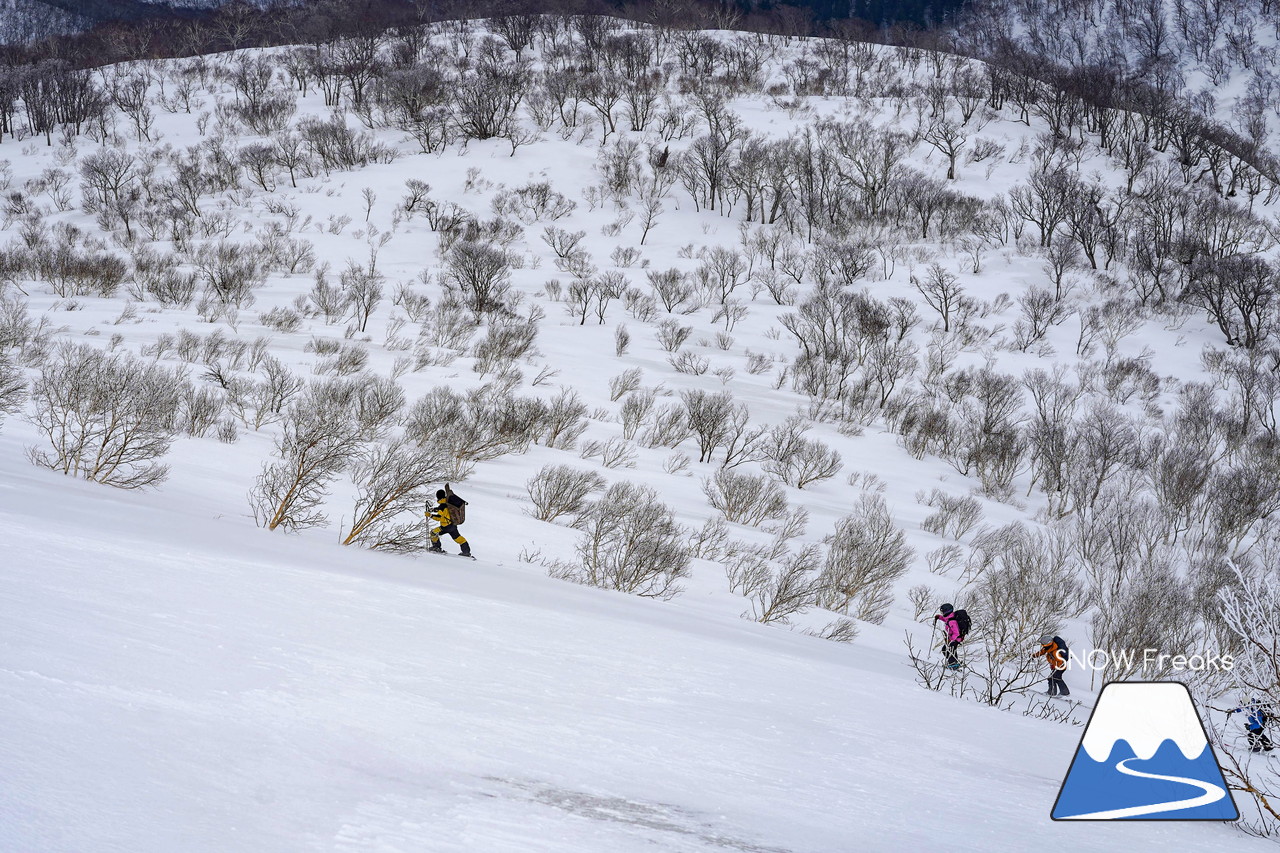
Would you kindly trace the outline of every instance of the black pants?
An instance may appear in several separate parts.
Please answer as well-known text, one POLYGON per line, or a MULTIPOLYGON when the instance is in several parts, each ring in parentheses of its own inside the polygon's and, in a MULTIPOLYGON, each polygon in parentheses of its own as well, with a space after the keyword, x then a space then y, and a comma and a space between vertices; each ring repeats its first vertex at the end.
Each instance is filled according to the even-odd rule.
POLYGON ((1249 745, 1252 751, 1262 751, 1272 749, 1272 744, 1263 729, 1248 729, 1247 733, 1249 745))
POLYGON ((951 641, 945 643, 942 647, 944 657, 945 665, 953 668, 958 666, 959 662, 956 650, 960 641, 951 641))
POLYGON ((1064 676, 1065 670, 1052 669, 1048 681, 1048 693, 1052 696, 1054 695, 1069 696, 1070 692, 1064 681, 1064 676))
POLYGON ((445 526, 431 529, 429 533, 432 548, 436 549, 440 547, 440 537, 442 534, 449 535, 457 544, 461 546, 461 553, 466 554, 470 554, 470 547, 466 539, 460 533, 457 526, 453 524, 445 526))

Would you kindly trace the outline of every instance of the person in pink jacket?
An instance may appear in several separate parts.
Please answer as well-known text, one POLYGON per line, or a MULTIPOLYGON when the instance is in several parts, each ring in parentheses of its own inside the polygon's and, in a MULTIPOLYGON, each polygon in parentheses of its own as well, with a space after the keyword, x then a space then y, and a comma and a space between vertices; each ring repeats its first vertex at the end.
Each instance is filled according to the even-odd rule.
POLYGON ((962 632, 953 607, 950 603, 943 603, 939 609, 939 613, 934 615, 934 620, 942 622, 945 634, 942 649, 945 660, 945 667, 952 670, 959 669, 960 665, 956 650, 963 639, 962 632))

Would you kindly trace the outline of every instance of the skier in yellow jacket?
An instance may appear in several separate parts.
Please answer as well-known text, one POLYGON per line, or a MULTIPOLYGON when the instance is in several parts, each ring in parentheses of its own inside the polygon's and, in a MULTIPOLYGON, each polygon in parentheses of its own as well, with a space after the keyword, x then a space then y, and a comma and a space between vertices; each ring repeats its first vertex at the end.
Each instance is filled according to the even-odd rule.
POLYGON ((436 492, 437 504, 434 508, 429 508, 426 514, 427 518, 435 525, 429 531, 431 544, 428 550, 437 553, 443 553, 443 549, 440 543, 440 536, 447 533, 461 548, 461 556, 471 556, 470 546, 465 537, 461 535, 456 524, 453 520, 446 491, 442 489, 436 492))

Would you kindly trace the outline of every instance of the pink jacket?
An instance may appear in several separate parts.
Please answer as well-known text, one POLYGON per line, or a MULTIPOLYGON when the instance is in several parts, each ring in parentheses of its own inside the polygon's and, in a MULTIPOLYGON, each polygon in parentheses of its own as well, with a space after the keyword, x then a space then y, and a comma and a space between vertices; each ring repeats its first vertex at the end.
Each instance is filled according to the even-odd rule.
POLYGON ((959 627, 954 612, 945 616, 939 617, 945 628, 947 642, 956 642, 961 641, 961 636, 959 627))

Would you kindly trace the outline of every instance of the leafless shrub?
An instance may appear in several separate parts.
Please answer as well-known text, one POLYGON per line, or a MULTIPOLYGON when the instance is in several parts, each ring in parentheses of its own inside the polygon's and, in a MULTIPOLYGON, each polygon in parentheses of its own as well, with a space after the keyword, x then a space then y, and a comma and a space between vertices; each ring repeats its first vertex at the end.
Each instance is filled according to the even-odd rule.
POLYGON ((215 434, 218 441, 227 444, 235 443, 239 437, 239 433, 236 420, 228 416, 219 421, 215 434))
POLYGON ((182 392, 181 416, 182 432, 196 439, 202 437, 217 424, 225 409, 225 396, 219 389, 187 385, 182 392))
POLYGON ((319 355, 325 356, 337 354, 342 346, 341 341, 333 338, 321 338, 313 337, 304 347, 304 352, 313 352, 319 355))
POLYGON ((765 477, 736 472, 726 469, 720 469, 711 477, 703 481, 703 491, 712 507, 723 513, 727 521, 755 526, 783 517, 788 511, 784 492, 780 486, 765 477))
MULTIPOLYGON (((774 570, 769 558, 759 548, 746 546, 739 542, 733 542, 723 548, 723 556, 718 558, 724 568, 730 591, 750 598, 760 593, 773 579, 774 570)), ((717 519, 722 526, 723 519, 717 519)))
POLYGON ((215 244, 204 245, 197 251, 193 261, 207 295, 222 305, 241 309, 251 305, 254 300, 253 291, 264 282, 260 260, 254 251, 248 247, 222 241, 215 244))
POLYGON ((543 420, 543 430, 538 440, 546 446, 566 450, 572 450, 578 439, 588 426, 586 419, 587 407, 576 392, 563 387, 547 405, 543 420))
MULTIPOLYGON (((687 276, 675 267, 662 271, 651 271, 646 274, 654 295, 668 313, 687 313, 684 309, 689 306, 694 296, 694 287, 687 276)), ((674 351, 673 347, 667 351, 674 351)))
POLYGON ((629 369, 610 379, 609 385, 611 394, 610 400, 615 402, 622 397, 639 389, 642 372, 638 367, 629 369))
POLYGON ((495 213, 501 216, 513 216, 528 225, 545 220, 558 220, 571 214, 576 207, 576 203, 562 194, 554 190, 549 182, 543 181, 531 183, 519 188, 501 191, 493 197, 492 206, 495 213))
POLYGON ((456 288, 461 294, 466 307, 472 311, 478 321, 481 315, 499 310, 505 306, 510 284, 511 259, 507 252, 490 244, 465 240, 457 243, 449 250, 442 279, 446 284, 456 288))
POLYGON ((581 514, 588 496, 604 489, 605 483, 603 477, 593 471, 573 468, 565 465, 546 465, 535 476, 526 482, 526 488, 533 506, 532 516, 540 521, 552 522, 561 516, 581 514))
POLYGON ((801 418, 793 417, 770 430, 768 441, 764 442, 764 450, 767 460, 762 467, 790 487, 802 489, 807 485, 834 477, 843 467, 839 454, 824 443, 803 437, 811 426, 801 418))
POLYGON ((1053 292, 1044 287, 1032 286, 1018 300, 1022 310, 1022 318, 1016 322, 1013 331, 1012 347, 1024 353, 1044 339, 1050 329, 1066 320, 1073 312, 1067 302, 1056 297, 1053 292))
POLYGON ((780 568, 752 595, 752 616, 756 621, 766 624, 787 624, 792 616, 803 613, 815 604, 821 588, 819 570, 823 563, 821 548, 812 544, 782 559, 780 568))
POLYGON ((651 388, 643 391, 636 390, 627 395, 620 408, 620 418, 622 426, 623 437, 629 440, 634 439, 638 430, 652 411, 656 398, 655 392, 651 388))
POLYGON ((939 575, 949 575, 951 571, 962 566, 964 562, 961 548, 956 545, 945 545, 926 553, 926 562, 930 572, 939 575))
POLYGON ((263 363, 263 379, 255 381, 236 376, 215 363, 210 365, 205 377, 220 385, 226 394, 227 408, 248 427, 256 431, 266 425, 280 420, 285 416, 286 408, 303 387, 303 381, 293 375, 283 363, 272 357, 266 357, 263 363))
POLYGON ((322 267, 316 270, 314 277, 314 285, 308 296, 309 300, 314 307, 325 319, 326 324, 333 324, 343 317, 348 309, 348 294, 341 288, 329 282, 327 267, 322 267))
POLYGON ((670 404, 654 410, 648 426, 641 436, 640 443, 647 448, 669 447, 673 448, 677 446, 692 434, 692 429, 689 423, 686 409, 683 404, 670 404))
POLYGON ((647 597, 669 599, 682 592, 677 581, 688 574, 689 552, 683 541, 686 533, 675 521, 672 513, 653 489, 625 482, 612 485, 600 499, 578 515, 573 526, 583 533, 577 545, 578 562, 553 564, 549 571, 552 576, 585 584, 647 597))
POLYGON ((477 324, 461 301, 448 295, 435 306, 422 328, 422 336, 424 341, 431 346, 460 351, 464 350, 477 329, 477 324))
POLYGON ((879 495, 862 494, 856 503, 853 512, 839 521, 833 533, 824 540, 828 545, 828 553, 823 569, 819 604, 827 609, 851 614, 857 618, 879 624, 887 614, 892 598, 893 583, 907 571, 915 551, 906 545, 906 535, 895 525, 884 501, 879 495))
POLYGON ((725 443, 730 431, 730 422, 736 408, 734 404, 732 394, 726 391, 711 393, 698 389, 683 392, 681 396, 687 413, 689 426, 698 439, 700 451, 699 462, 709 462, 718 447, 725 443))
POLYGON ((314 372, 318 375, 332 373, 338 376, 348 376, 358 373, 367 367, 369 360, 369 353, 366 348, 357 344, 347 344, 341 346, 336 355, 319 360, 314 367, 314 372))
POLYGON ((330 484, 355 457, 359 449, 358 434, 348 406, 354 385, 338 379, 312 385, 290 406, 283 422, 283 434, 276 441, 277 461, 265 463, 250 493, 249 500, 257 523, 269 529, 298 530, 327 524, 327 518, 320 509, 330 484))
POLYGON ((510 453, 523 452, 546 426, 547 406, 540 401, 527 398, 517 398, 508 392, 482 389, 465 397, 439 385, 416 403, 408 414, 405 427, 406 435, 420 444, 437 443, 449 450, 455 466, 450 479, 462 479, 459 475, 478 462, 492 460, 510 453))
POLYGON ((632 338, 625 326, 620 324, 615 330, 615 355, 621 357, 626 353, 632 338))
POLYGON ((908 599, 911 604, 913 613, 912 618, 917 621, 921 621, 922 616, 933 611, 938 600, 936 591, 927 585, 921 584, 915 586, 908 590, 908 599))
POLYGON ((63 298, 72 298, 85 295, 95 295, 110 299, 127 277, 128 266, 123 259, 109 252, 76 245, 77 235, 73 228, 55 229, 58 242, 32 249, 29 259, 29 264, 35 275, 49 284, 54 293, 63 298))
POLYGON ((52 449, 29 448, 31 462, 73 476, 121 488, 134 489, 158 485, 167 475, 169 469, 158 461, 167 453, 178 431, 178 418, 185 381, 174 372, 120 352, 108 354, 88 345, 63 344, 55 351, 32 388, 33 421, 52 449))
POLYGON ((1057 532, 1034 532, 1021 525, 1011 525, 992 540, 987 559, 991 562, 972 585, 967 607, 976 624, 965 644, 965 660, 978 700, 997 707, 1009 695, 1024 692, 1041 678, 1043 663, 1029 657, 1037 636, 1046 633, 1054 634, 1062 631, 1063 620, 1081 614, 1086 602, 1072 561, 1070 542, 1057 532))
POLYGON ((276 307, 259 315, 259 322, 263 325, 282 333, 289 333, 297 331, 302 326, 302 317, 294 310, 282 307, 276 307))
POLYGON ((817 638, 839 643, 851 643, 858 637, 859 631, 856 621, 846 618, 841 618, 833 621, 817 631, 805 630, 803 633, 817 638))
POLYGON ((943 536, 949 535, 959 540, 981 521, 982 511, 980 503, 972 496, 953 497, 935 488, 927 496, 922 493, 917 495, 917 501, 937 509, 921 523, 922 529, 943 536))
POLYGON ((610 469, 622 467, 634 468, 637 455, 630 443, 624 439, 614 437, 604 442, 594 441, 588 441, 584 443, 580 455, 584 459, 599 458, 601 465, 610 469))
POLYGON ((668 360, 677 372, 692 375, 704 375, 710 367, 710 362, 707 358, 688 351, 683 351, 668 360))
POLYGON ((445 479, 449 466, 445 451, 435 446, 421 447, 401 438, 367 447, 355 459, 351 466, 351 476, 358 492, 352 515, 352 525, 343 540, 344 545, 354 544, 376 550, 407 552, 420 549, 424 543, 427 525, 421 510, 432 495, 431 486, 445 479))
POLYGON ((927 304, 940 314, 944 332, 948 332, 958 306, 963 299, 963 291, 956 276, 945 269, 940 264, 934 263, 929 266, 924 277, 911 276, 911 283, 921 294, 927 304))
POLYGON ((161 305, 168 307, 185 308, 190 305, 197 285, 196 274, 178 271, 178 258, 171 254, 162 254, 152 249, 144 247, 133 253, 133 277, 137 287, 156 299, 161 305))
POLYGON ((568 260, 580 252, 579 244, 586 235, 586 231, 569 232, 554 226, 547 226, 543 232, 542 239, 549 246, 559 259, 568 260))
POLYGON ((26 398, 27 391, 25 378, 20 368, 3 349, 0 349, 0 426, 6 414, 13 414, 19 411, 26 398))

